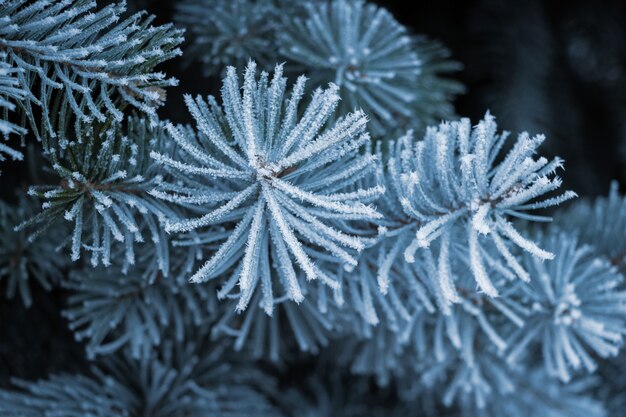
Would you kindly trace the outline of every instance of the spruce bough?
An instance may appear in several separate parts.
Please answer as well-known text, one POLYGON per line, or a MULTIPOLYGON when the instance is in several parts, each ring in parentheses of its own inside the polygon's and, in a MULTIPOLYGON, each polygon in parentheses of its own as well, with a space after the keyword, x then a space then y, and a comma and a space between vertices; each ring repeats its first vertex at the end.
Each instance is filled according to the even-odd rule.
MULTIPOLYGON (((624 199, 614 186, 608 198, 579 202, 567 211, 556 207, 577 196, 562 186, 563 159, 538 153, 545 136, 500 131, 491 113, 476 121, 454 116, 452 101, 463 87, 452 77, 459 67, 439 44, 411 33, 386 10, 361 0, 236 0, 224 6, 212 0, 186 0, 179 3, 176 20, 189 28, 185 45, 182 30, 170 25, 157 26, 142 12, 127 17, 125 3, 102 6, 86 0, 0 0, 0 163, 31 164, 18 179, 24 186, 14 201, 2 190, 0 205, 0 284, 7 299, 18 297, 26 308, 37 309, 43 297, 60 297, 60 312, 88 364, 78 373, 55 372, 38 382, 16 378, 0 390, 0 413, 26 415, 173 416, 419 415, 440 410, 459 416, 604 416, 613 402, 598 394, 604 367, 621 353, 626 325, 623 228, 625 221, 624 199), (191 125, 158 118, 157 107, 168 105, 167 88, 178 84, 157 65, 186 54, 186 70, 221 77, 220 95, 204 97, 189 90, 183 97, 191 125)), ((11 350, 11 340, 1 340, 0 347, 11 350)))

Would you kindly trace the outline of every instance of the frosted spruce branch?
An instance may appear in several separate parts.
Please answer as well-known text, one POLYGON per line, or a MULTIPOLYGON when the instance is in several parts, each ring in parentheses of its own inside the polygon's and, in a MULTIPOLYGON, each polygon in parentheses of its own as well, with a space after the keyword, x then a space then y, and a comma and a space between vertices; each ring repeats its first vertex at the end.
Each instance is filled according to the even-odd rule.
POLYGON ((376 284, 377 268, 388 253, 386 247, 377 245, 365 252, 354 274, 346 274, 353 283, 345 286, 352 291, 346 296, 345 317, 341 317, 338 328, 343 326, 346 336, 333 355, 339 355, 341 363, 360 374, 375 376, 379 384, 385 386, 391 382, 406 379, 419 379, 424 366, 443 366, 447 359, 456 357, 471 368, 477 356, 481 356, 486 363, 504 355, 510 346, 507 336, 516 329, 523 327, 527 305, 515 297, 525 283, 518 281, 514 285, 496 269, 489 269, 489 273, 498 278, 494 282, 495 287, 501 291, 501 296, 496 299, 478 291, 469 266, 460 262, 453 265, 452 270, 459 300, 450 306, 443 301, 436 273, 436 264, 431 257, 425 257, 412 265, 398 258, 388 273, 390 283, 387 294, 381 294, 376 284))
MULTIPOLYGON (((535 151, 544 140, 543 136, 530 137, 527 133, 520 134, 510 151, 499 161, 499 156, 508 136, 507 132, 498 134, 494 117, 489 114, 472 129, 469 120, 442 124, 437 128, 429 128, 423 140, 414 143, 407 135, 399 141, 400 149, 389 162, 389 169, 398 170, 392 177, 403 212, 418 226, 414 236, 403 252, 407 262, 414 262, 419 254, 433 252, 443 298, 452 302, 459 300, 450 271, 450 262, 466 260, 481 291, 491 296, 497 296, 498 292, 488 274, 486 264, 493 265, 503 274, 529 282, 529 274, 520 264, 512 250, 518 247, 540 259, 549 260, 555 255, 543 249, 517 231, 511 220, 550 221, 549 217, 529 213, 529 211, 555 206, 576 196, 571 190, 550 198, 542 196, 558 189, 562 181, 554 174, 562 165, 562 159, 533 158, 535 151), (485 245, 493 245, 497 250, 496 258, 487 254, 485 245)), ((390 254, 396 255, 397 249, 390 254)))
POLYGON ((150 150, 156 148, 168 153, 171 148, 164 139, 162 126, 151 128, 145 119, 132 118, 123 124, 113 123, 81 125, 78 138, 68 143, 62 153, 53 148, 49 155, 58 183, 51 185, 29 187, 29 194, 43 200, 42 211, 17 226, 16 231, 35 226, 35 233, 39 233, 58 220, 63 219, 74 224, 68 242, 71 259, 76 262, 83 251, 91 252, 91 265, 111 265, 112 248, 117 244, 123 245, 123 258, 126 265, 135 265, 134 242, 143 243, 146 235, 150 237, 159 269, 166 275, 169 270, 168 238, 160 223, 165 217, 172 218, 177 215, 159 200, 152 197, 149 192, 163 179, 158 167, 149 157, 150 150))
POLYGON ((618 354, 623 344, 623 336, 626 332, 626 292, 624 288, 624 278, 608 260, 600 257, 588 245, 580 245, 572 234, 551 232, 541 239, 544 247, 558 254, 553 262, 543 263, 530 255, 526 254, 523 264, 532 276, 530 286, 521 286, 519 296, 528 307, 523 327, 512 334, 509 343, 511 347, 507 355, 507 361, 514 363, 528 351, 528 345, 539 344, 542 349, 545 369, 548 374, 568 383, 576 371, 594 372, 598 365, 593 356, 607 358, 618 354))
POLYGON ((85 0, 0 0, 0 52, 7 64, 14 68, 20 87, 25 90, 24 99, 12 103, 20 108, 22 117, 27 119, 37 138, 62 138, 74 120, 78 122, 104 121, 112 117, 118 121, 122 120, 124 107, 129 104, 156 120, 155 110, 164 100, 164 87, 175 85, 178 81, 154 70, 155 65, 181 54, 177 47, 182 41, 182 32, 169 25, 157 27, 151 26, 153 17, 145 18, 141 12, 121 20, 126 7, 124 2, 97 9, 95 1, 85 0), (42 113, 40 118, 35 116, 35 108, 42 113))
POLYGON ((159 269, 152 250, 140 250, 138 258, 139 267, 124 272, 123 263, 119 260, 110 268, 84 268, 71 271, 63 286, 71 292, 68 298, 68 306, 62 313, 69 321, 69 326, 77 340, 86 342, 87 356, 92 360, 97 356, 110 354, 125 347, 133 358, 139 359, 148 351, 159 345, 169 336, 177 343, 182 343, 192 336, 187 332, 195 332, 208 316, 214 315, 217 307, 215 297, 207 287, 188 285, 186 278, 193 269, 195 255, 191 252, 182 253, 179 249, 175 254, 167 278, 159 269))
POLYGON ((239 311, 246 308, 257 286, 262 286, 264 310, 271 315, 274 303, 273 279, 278 280, 288 300, 303 301, 303 290, 293 261, 308 280, 318 279, 335 290, 339 289, 338 281, 315 264, 314 258, 327 258, 351 268, 356 265, 356 253, 364 248, 368 242, 347 232, 345 222, 371 220, 381 217, 371 205, 384 191, 382 187, 353 188, 360 179, 371 174, 374 167, 374 157, 362 151, 370 139, 366 131, 367 117, 360 111, 344 116, 333 125, 326 126, 339 100, 336 86, 316 90, 307 108, 301 109, 299 104, 304 94, 305 78, 300 77, 293 88, 290 98, 286 98, 286 79, 282 77, 282 66, 277 66, 271 79, 263 72, 257 80, 255 63, 250 62, 245 72, 242 93, 235 68, 229 67, 223 82, 221 108, 211 96, 207 101, 186 96, 187 105, 196 122, 197 134, 168 124, 167 130, 181 151, 180 159, 173 159, 157 151, 151 153, 154 160, 168 169, 177 181, 165 181, 151 193, 156 198, 190 208, 190 218, 183 220, 172 220, 165 226, 168 232, 196 234, 184 244, 192 245, 222 239, 222 245, 190 279, 196 283, 227 275, 219 294, 222 298, 239 286, 239 311))
POLYGON ((398 128, 407 128, 411 126, 422 128, 428 123, 440 121, 442 117, 450 117, 453 113, 448 101, 462 89, 458 83, 442 79, 438 75, 458 68, 456 64, 446 61, 447 55, 440 46, 430 43, 423 38, 416 39, 386 10, 360 0, 334 0, 326 2, 307 1, 303 3, 304 16, 286 16, 282 23, 284 27, 277 31, 278 43, 281 53, 294 70, 304 73, 311 78, 314 86, 331 82, 339 86, 342 99, 339 114, 345 114, 356 108, 362 108, 371 119, 370 127, 374 136, 381 136, 398 128))
MULTIPOLYGON (((529 274, 530 282, 513 281, 491 266, 487 273, 500 278, 494 282, 501 295, 497 299, 474 291, 472 274, 467 266, 453 269, 460 301, 444 311, 427 307, 426 298, 407 290, 406 276, 393 286, 399 296, 386 295, 391 308, 380 308, 381 323, 360 334, 354 320, 349 322, 355 326, 354 334, 365 338, 362 342, 351 338, 332 348, 330 356, 339 358, 339 363, 365 375, 375 375, 380 385, 395 381, 420 379, 425 388, 436 386, 445 404, 487 410, 503 396, 513 395, 521 385, 519 370, 537 366, 539 361, 545 378, 551 378, 575 385, 584 372, 590 373, 596 370, 599 358, 609 358, 621 352, 626 324, 626 306, 622 275, 605 259, 592 251, 589 246, 579 245, 573 234, 553 230, 545 234, 534 234, 535 240, 547 249, 555 252, 556 256, 552 262, 541 261, 528 252, 520 259, 520 263, 529 274), (391 321, 387 310, 396 311, 405 306, 411 307, 407 320, 391 321)), ((425 265, 416 275, 418 284, 425 275, 425 265)), ((569 389, 555 382, 553 390, 569 389)), ((492 257, 498 248, 488 247, 492 257)))

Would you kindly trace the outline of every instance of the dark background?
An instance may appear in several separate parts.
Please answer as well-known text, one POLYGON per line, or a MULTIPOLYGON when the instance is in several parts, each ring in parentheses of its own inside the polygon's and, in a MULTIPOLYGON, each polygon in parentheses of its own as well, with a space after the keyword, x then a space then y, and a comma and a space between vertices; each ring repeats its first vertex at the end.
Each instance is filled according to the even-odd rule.
MULTIPOLYGON (((585 198, 606 194, 612 179, 626 185, 626 1, 601 1, 477 0, 464 2, 451 0, 424 1, 378 0, 379 4, 389 9, 399 21, 415 32, 439 40, 451 50, 452 57, 463 64, 464 69, 453 76, 466 86, 466 92, 455 101, 457 113, 478 122, 488 108, 495 116, 501 128, 516 132, 545 133, 548 138, 541 153, 563 156, 567 172, 562 173, 566 186, 585 198)), ((8 375, 30 378, 42 377, 53 371, 71 372, 83 366, 81 348, 75 344, 64 320, 58 315, 63 306, 63 293, 45 293, 33 284, 34 307, 25 311, 19 298, 0 302, 0 385, 6 384, 8 375)), ((167 62, 160 69, 180 79, 180 87, 169 89, 167 105, 160 111, 161 116, 179 122, 190 122, 182 100, 182 93, 217 94, 220 80, 203 77, 200 64, 183 69, 180 59, 167 62)), ((24 183, 28 164, 4 162, 0 179, 0 196, 10 198, 16 185, 24 183)), ((129 0, 130 9, 145 8, 157 17, 157 23, 171 22, 176 0, 129 0)))

